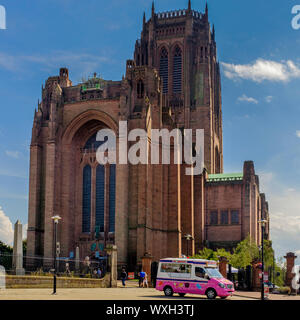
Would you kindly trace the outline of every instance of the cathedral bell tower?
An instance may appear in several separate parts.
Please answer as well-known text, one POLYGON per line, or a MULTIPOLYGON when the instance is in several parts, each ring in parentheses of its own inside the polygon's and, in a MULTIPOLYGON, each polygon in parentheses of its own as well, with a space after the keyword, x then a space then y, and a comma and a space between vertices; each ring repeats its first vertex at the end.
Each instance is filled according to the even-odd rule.
POLYGON ((162 83, 162 103, 163 121, 170 123, 170 117, 174 127, 182 128, 205 129, 205 166, 209 173, 223 173, 222 115, 221 88, 220 70, 217 55, 214 26, 212 30, 208 18, 208 9, 207 4, 204 13, 192 10, 190 0, 188 1, 188 9, 156 13, 153 2, 151 18, 147 21, 144 13, 143 20, 143 27, 140 40, 136 41, 134 56, 135 65, 152 67, 158 70, 162 83))

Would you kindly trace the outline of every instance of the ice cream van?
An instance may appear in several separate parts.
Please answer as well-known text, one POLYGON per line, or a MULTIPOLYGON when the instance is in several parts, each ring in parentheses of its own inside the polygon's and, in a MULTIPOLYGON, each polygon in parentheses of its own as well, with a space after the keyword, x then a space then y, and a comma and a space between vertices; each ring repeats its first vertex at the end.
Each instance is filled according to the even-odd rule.
POLYGON ((214 299, 218 296, 223 299, 233 294, 234 290, 234 286, 232 282, 224 278, 218 270, 218 265, 216 261, 199 259, 177 258, 166 258, 160 260, 158 268, 156 284, 156 289, 164 292, 166 296, 171 296, 175 293, 178 293, 182 298, 186 294, 192 294, 205 295, 210 299, 214 299))

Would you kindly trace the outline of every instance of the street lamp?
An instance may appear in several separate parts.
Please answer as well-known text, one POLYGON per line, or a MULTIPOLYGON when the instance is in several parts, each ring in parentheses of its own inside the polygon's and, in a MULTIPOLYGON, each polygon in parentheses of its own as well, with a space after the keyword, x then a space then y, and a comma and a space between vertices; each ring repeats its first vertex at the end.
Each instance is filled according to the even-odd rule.
POLYGON ((56 294, 56 285, 57 261, 57 227, 58 223, 61 218, 61 217, 57 215, 50 218, 53 220, 54 226, 54 244, 55 242, 54 249, 54 274, 53 289, 53 293, 51 294, 56 294))
POLYGON ((187 258, 189 255, 189 241, 192 240, 193 240, 193 239, 192 235, 188 234, 187 233, 184 237, 187 241, 187 258))
POLYGON ((265 300, 264 293, 264 232, 265 226, 267 222, 267 220, 262 220, 264 219, 260 220, 259 219, 258 223, 261 224, 261 251, 262 269, 261 287, 261 300, 265 300))

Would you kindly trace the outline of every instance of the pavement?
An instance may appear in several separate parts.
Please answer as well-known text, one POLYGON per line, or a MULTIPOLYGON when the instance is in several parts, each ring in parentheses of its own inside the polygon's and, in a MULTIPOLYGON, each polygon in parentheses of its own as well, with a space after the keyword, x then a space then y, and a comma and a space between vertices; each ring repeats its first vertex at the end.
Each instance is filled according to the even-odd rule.
MULTIPOLYGON (((176 300, 199 300, 206 299, 206 296, 194 295, 186 295, 183 299, 176 294, 172 297, 165 297, 163 292, 158 291, 152 288, 139 288, 137 282, 133 281, 127 281, 126 287, 124 289, 119 281, 118 288, 77 288, 63 289, 57 288, 57 295, 52 295, 52 289, 0 289, 0 300, 176 300)), ((229 300, 260 300, 260 292, 248 292, 236 291, 232 297, 226 298, 229 300)), ((269 300, 300 300, 300 296, 292 296, 276 294, 269 294, 269 300)))

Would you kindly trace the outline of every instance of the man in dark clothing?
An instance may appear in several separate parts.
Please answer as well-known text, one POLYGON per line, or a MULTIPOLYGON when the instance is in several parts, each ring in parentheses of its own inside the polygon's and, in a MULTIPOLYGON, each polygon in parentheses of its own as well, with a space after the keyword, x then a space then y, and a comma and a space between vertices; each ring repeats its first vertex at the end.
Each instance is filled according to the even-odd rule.
POLYGON ((124 268, 123 268, 121 272, 121 276, 122 284, 125 288, 125 281, 127 277, 127 274, 124 268))

